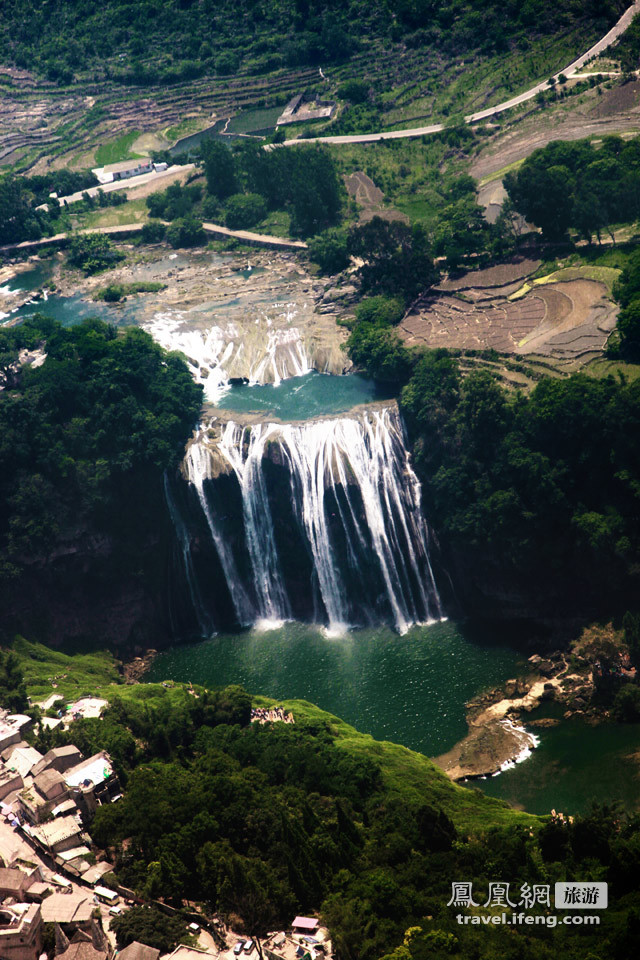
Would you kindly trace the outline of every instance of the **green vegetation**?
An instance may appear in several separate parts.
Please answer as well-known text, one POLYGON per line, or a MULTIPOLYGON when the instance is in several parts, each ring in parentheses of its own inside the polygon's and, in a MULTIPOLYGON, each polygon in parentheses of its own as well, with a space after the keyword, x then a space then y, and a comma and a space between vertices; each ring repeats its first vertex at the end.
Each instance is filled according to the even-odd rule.
POLYGON ((98 289, 92 298, 95 300, 101 300, 107 302, 118 302, 129 296, 144 292, 156 292, 166 288, 166 284, 159 282, 130 282, 132 283, 111 284, 106 287, 98 289))
POLYGON ((56 693, 68 700, 74 700, 86 695, 98 696, 103 694, 106 687, 123 682, 113 655, 105 651, 69 654, 49 647, 37 642, 18 637, 11 644, 9 653, 16 659, 28 696, 34 701, 43 700, 56 693), (52 681, 57 685, 53 689, 52 681))
POLYGON ((376 216, 368 222, 351 230, 348 241, 348 251, 353 256, 361 258, 365 261, 358 271, 363 293, 381 293, 392 297, 401 295, 407 304, 436 283, 440 275, 433 261, 433 254, 424 228, 416 223, 412 228, 399 221, 389 221, 376 216))
POLYGON ((5 652, 0 648, 0 708, 4 708, 16 713, 24 711, 28 706, 27 693, 19 658, 14 651, 9 650, 5 652))
MULTIPOLYGON (((41 749, 74 741, 86 754, 104 748, 111 753, 125 792, 119 804, 99 808, 90 830, 97 843, 114 854, 118 879, 148 897, 164 897, 176 906, 194 899, 232 921, 235 929, 253 937, 287 925, 295 912, 318 912, 329 928, 337 955, 352 960, 454 957, 488 960, 516 955, 527 960, 583 960, 585 938, 573 927, 537 925, 511 929, 488 923, 481 938, 473 927, 456 923, 456 914, 468 909, 449 907, 453 878, 472 879, 475 898, 481 904, 496 876, 511 884, 511 896, 517 900, 522 885, 598 877, 610 883, 610 905, 601 927, 589 927, 589 945, 595 956, 634 956, 638 824, 615 809, 602 808, 572 822, 561 817, 535 818, 451 782, 425 757, 393 744, 377 742, 305 701, 284 701, 296 724, 249 724, 251 698, 238 686, 215 691, 146 685, 119 688, 101 720, 78 720, 69 731, 49 731, 34 742, 41 749)), ((158 919, 157 931, 152 930, 153 913, 147 908, 135 908, 115 927, 120 947, 136 938, 163 937, 162 950, 182 933, 158 919)), ((470 912, 489 918, 504 907, 478 907, 470 912)), ((274 702, 258 697, 253 706, 272 706, 274 702)), ((544 915, 544 905, 536 904, 529 912, 544 915)))
POLYGON ((135 906, 121 915, 113 919, 110 925, 116 935, 117 945, 120 950, 135 941, 140 942, 159 950, 164 954, 169 953, 180 943, 191 943, 194 939, 185 933, 185 922, 180 916, 169 916, 161 911, 157 906, 150 906, 135 906))
POLYGON ((266 203, 262 196, 258 194, 246 193, 248 194, 236 194, 229 197, 226 202, 225 224, 232 229, 249 229, 264 219, 266 212, 266 203))
POLYGON ((120 261, 124 259, 124 254, 119 250, 108 236, 101 234, 90 234, 82 236, 73 237, 70 244, 68 258, 69 263, 81 269, 88 275, 100 272, 110 268, 120 261))
POLYGON ((257 214, 256 200, 241 201, 239 196, 260 197, 268 210, 285 210, 291 215, 291 233, 303 236, 318 234, 338 221, 341 207, 341 191, 336 169, 329 152, 319 147, 301 147, 294 149, 277 149, 267 153, 261 146, 249 142, 233 153, 221 142, 208 140, 201 147, 209 194, 224 203, 231 201, 231 219, 237 219, 238 206, 248 203, 257 214))
POLYGON ((416 460, 435 527, 471 582, 475 565, 503 584, 510 583, 523 597, 539 596, 539 610, 562 595, 562 609, 612 615, 634 605, 640 549, 638 522, 638 434, 634 424, 640 412, 640 381, 627 384, 610 378, 597 380, 579 374, 564 380, 543 378, 528 397, 507 395, 487 372, 473 372, 463 380, 455 362, 443 351, 432 351, 419 358, 402 395, 402 407, 415 444, 416 460))
POLYGON ((640 142, 636 139, 626 141, 619 137, 609 136, 604 138, 601 147, 597 149, 587 140, 570 142, 554 141, 544 148, 533 152, 517 170, 506 175, 504 182, 509 196, 515 207, 526 219, 540 227, 545 237, 551 240, 561 239, 570 228, 590 243, 594 234, 600 240, 602 230, 616 224, 633 223, 640 215, 640 142))
POLYGON ((131 2, 126 31, 121 28, 119 0, 107 0, 98 8, 83 0, 57 0, 54 7, 31 0, 5 0, 0 28, 0 59, 34 70, 61 84, 71 83, 78 73, 95 74, 106 60, 109 64, 108 75, 115 81, 131 84, 168 84, 197 78, 207 73, 223 76, 235 73, 243 62, 254 72, 297 66, 339 63, 366 45, 361 38, 405 44, 411 49, 426 48, 434 61, 445 56, 466 57, 473 52, 484 57, 528 44, 532 39, 549 37, 577 27, 590 27, 603 33, 624 7, 624 0, 603 0, 585 5, 581 0, 567 0, 561 7, 546 0, 500 3, 496 0, 460 0, 413 2, 392 0, 382 9, 357 0, 342 4, 328 0, 292 5, 282 0, 275 0, 259 9, 251 2, 241 18, 236 4, 229 2, 170 0, 160 8, 148 0, 131 2))
MULTIPOLYGON (((120 543, 119 577, 140 577, 139 550, 158 520, 153 513, 162 497, 162 472, 177 463, 200 407, 202 391, 193 381, 183 360, 177 355, 165 353, 144 331, 134 327, 120 332, 101 321, 88 320, 68 330, 38 314, 17 327, 0 331, 0 353, 9 358, 24 347, 45 349, 48 358, 38 369, 23 368, 9 389, 0 393, 0 604, 10 609, 9 599, 25 577, 27 582, 37 558, 48 554, 64 536, 82 536, 84 531, 108 531, 113 543, 120 543)), ((97 588, 101 577, 96 570, 89 577, 92 590, 97 588)))
POLYGON ((348 244, 347 232, 338 228, 331 228, 313 237, 309 242, 309 256, 319 267, 321 272, 329 274, 336 273, 347 267, 349 263, 348 244))
POLYGON ((185 248, 205 245, 207 241, 207 237, 200 221, 192 217, 186 217, 175 220, 167 229, 166 234, 167 241, 174 248, 185 248))
POLYGON ((630 258, 627 265, 623 270, 613 292, 622 306, 618 317, 617 330, 619 340, 617 348, 613 348, 611 352, 619 352, 624 358, 634 361, 640 361, 640 251, 636 251, 630 258))
POLYGON ((202 187, 198 185, 184 187, 177 183, 169 186, 165 191, 153 193, 145 199, 151 217, 162 220, 173 220, 191 215, 202 197, 202 187))
POLYGON ((130 159, 136 159, 142 155, 131 152, 131 147, 140 135, 140 131, 129 131, 114 141, 103 144, 95 151, 95 158, 96 166, 105 166, 125 160, 130 159))

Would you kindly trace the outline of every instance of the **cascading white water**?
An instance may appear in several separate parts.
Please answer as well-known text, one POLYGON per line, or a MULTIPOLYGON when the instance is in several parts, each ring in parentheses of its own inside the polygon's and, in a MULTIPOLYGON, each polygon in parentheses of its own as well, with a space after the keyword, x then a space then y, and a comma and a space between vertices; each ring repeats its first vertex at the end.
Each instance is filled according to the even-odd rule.
POLYGON ((352 620, 350 612, 363 607, 380 612, 403 634, 413 622, 433 621, 443 616, 429 558, 429 533, 421 511, 420 484, 411 467, 400 416, 394 407, 370 410, 359 416, 294 424, 260 423, 245 427, 228 421, 215 442, 204 429, 189 447, 185 463, 187 477, 195 487, 240 622, 283 621, 292 617, 293 598, 288 588, 270 504, 270 494, 287 503, 287 527, 298 529, 311 561, 308 608, 317 610, 331 632, 343 632, 352 620), (230 544, 216 518, 224 512, 223 506, 216 507, 216 484, 204 485, 213 475, 214 454, 218 472, 225 467, 237 480, 242 502, 243 549, 250 560, 251 581, 243 585, 233 555, 239 544, 230 544), (266 464, 273 459, 271 445, 277 446, 275 461, 283 473, 267 475, 266 464), (352 596, 355 582, 363 584, 361 597, 352 596), (289 490, 274 490, 273 483, 288 483, 289 490), (320 603, 310 602, 315 593, 320 603))
POLYGON ((224 572, 238 622, 242 624, 249 624, 254 620, 252 605, 239 577, 232 552, 220 530, 204 491, 204 480, 211 478, 211 458, 205 443, 195 442, 188 447, 184 462, 189 482, 194 485, 224 572))
POLYGON ((201 594, 193 566, 189 533, 185 524, 175 503, 167 474, 165 472, 164 481, 165 498, 181 550, 187 583, 189 588, 190 598, 200 629, 201 636, 206 637, 210 636, 213 631, 214 627, 201 594))
POLYGON ((201 317, 195 313, 173 312, 158 313, 141 325, 166 350, 180 351, 187 358, 193 378, 204 386, 205 400, 216 403, 229 387, 230 377, 241 377, 253 384, 273 383, 277 385, 284 379, 303 375, 314 369, 299 327, 290 325, 296 313, 285 304, 274 304, 282 311, 280 321, 288 326, 273 328, 271 318, 265 317, 256 319, 253 330, 241 332, 236 323, 228 322, 203 328, 201 317), (197 322, 200 326, 190 329, 189 325, 197 322))
POLYGON ((230 421, 225 427, 218 449, 232 467, 238 479, 242 496, 244 526, 254 577, 254 585, 257 598, 259 620, 268 623, 289 619, 291 615, 290 607, 281 576, 271 516, 262 468, 265 444, 275 428, 271 426, 263 430, 241 427, 230 421))

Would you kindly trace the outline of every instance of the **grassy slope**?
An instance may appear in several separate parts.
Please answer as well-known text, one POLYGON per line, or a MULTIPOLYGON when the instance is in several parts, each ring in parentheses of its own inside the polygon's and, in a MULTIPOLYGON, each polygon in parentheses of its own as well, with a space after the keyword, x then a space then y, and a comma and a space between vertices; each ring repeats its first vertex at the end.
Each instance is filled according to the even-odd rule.
MULTIPOLYGON (((502 801, 491 799, 479 792, 454 785, 426 756, 396 744, 377 741, 309 702, 301 700, 276 701, 262 696, 253 696, 254 704, 260 706, 284 705, 299 720, 327 722, 342 749, 355 756, 368 756, 381 763, 386 787, 393 796, 419 798, 445 810, 461 832, 481 832, 490 827, 517 822, 536 827, 540 822, 538 818, 514 810, 502 801)), ((186 684, 146 684, 124 685, 115 658, 105 651, 71 656, 19 637, 11 647, 20 658, 29 696, 34 700, 43 700, 52 693, 59 693, 67 699, 75 699, 82 695, 103 696, 111 702, 116 700, 178 703, 191 695, 186 684), (55 689, 50 682, 54 677, 57 684, 55 689)))
POLYGON ((85 694, 99 694, 110 685, 118 682, 119 678, 117 662, 113 656, 106 651, 83 654, 68 655, 24 638, 17 638, 11 647, 19 657, 24 675, 28 694, 33 701, 43 700, 53 693, 58 693, 65 697, 74 699, 85 694), (54 689, 52 681, 58 684, 54 689))

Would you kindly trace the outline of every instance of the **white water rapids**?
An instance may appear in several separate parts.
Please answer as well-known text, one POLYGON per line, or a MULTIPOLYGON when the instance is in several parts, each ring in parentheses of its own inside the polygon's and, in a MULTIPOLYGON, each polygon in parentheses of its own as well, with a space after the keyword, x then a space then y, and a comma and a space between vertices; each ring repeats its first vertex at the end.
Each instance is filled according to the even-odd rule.
POLYGON ((207 327, 193 328, 193 315, 176 311, 160 312, 141 325, 166 350, 180 351, 186 357, 195 381, 204 385, 205 400, 216 403, 229 387, 229 380, 234 377, 245 379, 251 384, 273 383, 277 385, 284 379, 309 373, 313 365, 299 327, 290 325, 294 314, 288 308, 283 321, 289 325, 282 327, 273 326, 269 318, 256 319, 251 330, 242 330, 232 321, 207 327))

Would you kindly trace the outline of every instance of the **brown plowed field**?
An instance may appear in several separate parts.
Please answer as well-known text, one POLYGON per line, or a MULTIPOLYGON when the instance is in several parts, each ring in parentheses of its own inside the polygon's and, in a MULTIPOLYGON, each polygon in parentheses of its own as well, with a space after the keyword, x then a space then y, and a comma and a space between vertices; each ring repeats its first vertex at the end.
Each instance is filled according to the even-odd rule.
MULTIPOLYGON (((605 285, 591 280, 577 279, 571 281, 539 285, 521 299, 507 300, 514 284, 495 289, 481 299, 472 296, 483 292, 467 287, 463 299, 458 296, 437 292, 421 304, 401 322, 398 331, 407 345, 467 349, 494 349, 500 352, 524 355, 533 353, 561 359, 573 359, 604 350, 608 336, 615 324, 617 308, 609 298, 605 285)), ((467 281, 475 275, 468 274, 467 281)))

